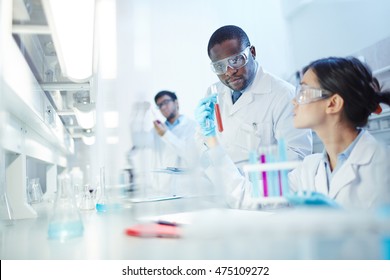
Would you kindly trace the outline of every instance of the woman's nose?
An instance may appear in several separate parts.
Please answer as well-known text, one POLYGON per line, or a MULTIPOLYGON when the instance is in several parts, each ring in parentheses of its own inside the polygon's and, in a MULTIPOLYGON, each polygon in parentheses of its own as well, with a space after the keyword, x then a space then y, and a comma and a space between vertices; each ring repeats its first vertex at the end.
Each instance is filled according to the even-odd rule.
POLYGON ((292 100, 292 104, 295 106, 299 105, 298 104, 298 101, 297 103, 295 96, 292 100))

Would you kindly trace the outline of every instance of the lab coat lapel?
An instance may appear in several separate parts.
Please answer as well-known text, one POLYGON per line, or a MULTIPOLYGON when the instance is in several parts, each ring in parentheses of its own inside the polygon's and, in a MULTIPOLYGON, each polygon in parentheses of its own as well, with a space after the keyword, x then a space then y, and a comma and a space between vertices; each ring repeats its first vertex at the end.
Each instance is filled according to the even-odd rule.
POLYGON ((364 133, 358 141, 351 154, 345 163, 341 167, 334 176, 330 188, 329 195, 332 199, 336 197, 340 190, 355 180, 359 180, 357 172, 360 165, 364 165, 369 164, 374 153, 375 149, 374 138, 365 131, 364 133))
POLYGON ((332 180, 330 185, 329 196, 333 199, 334 199, 340 190, 346 186, 351 182, 357 179, 356 166, 355 166, 350 162, 346 161, 343 165, 337 172, 334 176, 332 180))
MULTIPOLYGON (((244 108, 254 100, 252 92, 244 92, 241 96, 236 102, 235 104, 231 106, 230 115, 231 115, 243 108, 244 108)), ((232 101, 230 102, 232 103, 232 101)))
MULTIPOLYGON (((328 194, 327 179, 326 173, 325 164, 323 160, 322 159, 319 163, 318 167, 317 172, 314 179, 315 180, 314 184, 315 188, 316 191, 321 193, 328 194)), ((308 187, 312 188, 314 186, 308 186, 308 187)))
MULTIPOLYGON (((263 69, 259 66, 258 65, 258 70, 255 78, 252 85, 250 85, 248 89, 244 91, 240 98, 238 99, 234 105, 233 105, 232 101, 230 101, 231 107, 229 112, 230 114, 231 115, 244 108, 246 110, 249 108, 246 106, 254 101, 254 95, 257 94, 262 94, 269 93, 271 90, 271 82, 268 76, 264 74, 263 69)), ((230 97, 231 99, 231 95, 230 93, 230 97)))

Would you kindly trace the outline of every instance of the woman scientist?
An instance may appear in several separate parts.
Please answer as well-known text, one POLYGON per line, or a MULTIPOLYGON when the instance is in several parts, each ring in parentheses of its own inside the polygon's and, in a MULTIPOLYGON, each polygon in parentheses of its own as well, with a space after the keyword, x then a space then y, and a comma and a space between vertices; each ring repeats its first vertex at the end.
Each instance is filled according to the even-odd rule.
MULTIPOLYGON (((312 191, 311 196, 289 196, 290 202, 301 204, 335 204, 347 209, 366 208, 372 208, 383 202, 390 202, 390 152, 389 148, 381 144, 364 128, 371 113, 381 113, 380 103, 390 104, 390 91, 381 92, 377 82, 368 67, 354 57, 342 58, 330 57, 314 61, 304 68, 301 82, 293 101, 294 107, 294 125, 298 128, 310 128, 315 131, 324 144, 324 153, 310 155, 305 158, 299 167, 289 173, 289 181, 290 189, 295 192, 303 189, 312 191)), ((243 177, 220 147, 215 137, 210 137, 208 145, 213 147, 207 152, 208 164, 206 168, 206 174, 214 184, 224 185, 227 189, 227 200, 230 206, 240 208, 250 208, 253 201, 251 197, 251 183, 243 177)), ((213 117, 212 106, 208 106, 201 102, 197 109, 203 112, 204 119, 213 117)), ((213 128, 204 124, 204 120, 197 118, 202 130, 213 128)))

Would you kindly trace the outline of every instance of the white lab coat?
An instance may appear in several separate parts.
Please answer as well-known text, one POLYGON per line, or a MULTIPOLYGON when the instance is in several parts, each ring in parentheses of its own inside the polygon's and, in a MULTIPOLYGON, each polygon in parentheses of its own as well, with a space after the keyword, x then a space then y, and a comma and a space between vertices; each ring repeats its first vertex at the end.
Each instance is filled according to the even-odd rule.
POLYGON ((296 129, 293 125, 293 106, 291 102, 294 95, 294 87, 290 84, 270 74, 263 71, 259 66, 254 81, 238 100, 235 104, 232 103, 231 90, 220 82, 216 83, 220 109, 224 129, 222 133, 218 133, 221 144, 231 158, 237 165, 248 160, 250 150, 258 149, 262 145, 269 145, 276 144, 279 139, 284 138, 288 151, 288 157, 291 159, 301 159, 305 156, 312 153, 312 139, 311 130, 305 129, 296 129))
POLYGON ((183 192, 177 189, 178 175, 173 175, 162 170, 168 167, 183 168, 188 168, 192 167, 196 159, 196 147, 194 138, 196 127, 196 122, 182 115, 179 121, 179 124, 172 128, 167 130, 163 137, 159 136, 154 128, 149 132, 145 134, 142 142, 143 148, 132 152, 132 156, 131 160, 135 169, 141 170, 145 170, 147 175, 142 179, 147 182, 144 184, 152 186, 145 192, 148 196, 169 195, 174 195, 183 194, 183 192))
MULTIPOLYGON (((330 184, 329 190, 327 189, 326 180, 326 173, 322 154, 315 154, 307 156, 304 160, 301 165, 289 173, 289 182, 291 191, 296 191, 300 188, 314 190, 318 192, 323 193, 333 199, 343 207, 347 209, 364 208, 372 208, 378 206, 383 202, 390 203, 390 152, 389 148, 376 141, 366 130, 356 144, 349 157, 335 174, 330 184)), ((233 208, 253 208, 257 202, 252 199, 252 183, 242 175, 221 146, 213 148, 206 152, 208 163, 205 173, 213 184, 222 188, 226 195, 226 200, 229 206, 233 208)))
POLYGON ((194 149, 194 138, 196 127, 196 123, 194 120, 190 119, 183 115, 181 115, 179 124, 168 130, 166 132, 162 137, 158 135, 154 128, 152 129, 153 141, 151 147, 154 153, 153 164, 154 168, 179 167, 189 167, 192 163, 194 159, 192 153, 194 149))
POLYGON ((378 205, 382 202, 390 202, 390 149, 377 141, 368 131, 364 131, 363 134, 356 144, 348 158, 333 176, 328 188, 326 174, 325 163, 323 159, 323 154, 314 154, 306 157, 300 166, 289 173, 289 180, 290 188, 294 191, 309 189, 326 195, 347 209, 360 208, 371 208, 378 205))

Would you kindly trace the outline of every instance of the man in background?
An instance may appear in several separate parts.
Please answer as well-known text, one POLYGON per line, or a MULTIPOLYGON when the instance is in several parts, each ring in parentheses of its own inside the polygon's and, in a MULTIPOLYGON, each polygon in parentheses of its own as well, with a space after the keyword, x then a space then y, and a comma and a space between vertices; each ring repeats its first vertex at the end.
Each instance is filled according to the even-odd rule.
POLYGON ((155 137, 155 145, 160 154, 161 159, 160 162, 160 167, 179 167, 188 166, 189 162, 188 155, 188 144, 193 141, 196 127, 196 122, 179 113, 179 103, 176 94, 170 91, 161 91, 156 94, 154 101, 161 114, 166 118, 165 123, 158 120, 154 120, 153 123, 155 131, 158 137, 155 137))
POLYGON ((192 168, 196 159, 194 155, 195 148, 194 139, 196 122, 181 114, 179 110, 179 103, 176 94, 170 91, 165 90, 157 93, 154 99, 157 108, 166 119, 163 121, 158 120, 156 115, 152 111, 154 120, 152 130, 144 133, 136 133, 143 130, 145 125, 144 116, 145 112, 150 109, 150 105, 144 107, 138 115, 142 115, 141 119, 141 128, 133 129, 137 124, 133 122, 132 137, 134 145, 129 155, 130 164, 135 168, 135 179, 137 185, 137 170, 143 177, 138 177, 138 182, 148 185, 147 190, 150 196, 163 195, 172 195, 183 194, 182 190, 177 190, 178 180, 184 171, 192 168), (148 174, 145 176, 144 171, 148 174))

